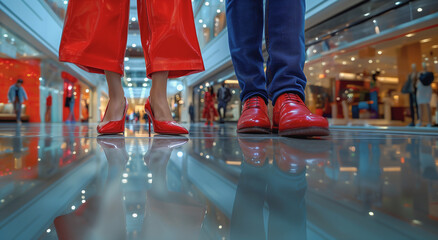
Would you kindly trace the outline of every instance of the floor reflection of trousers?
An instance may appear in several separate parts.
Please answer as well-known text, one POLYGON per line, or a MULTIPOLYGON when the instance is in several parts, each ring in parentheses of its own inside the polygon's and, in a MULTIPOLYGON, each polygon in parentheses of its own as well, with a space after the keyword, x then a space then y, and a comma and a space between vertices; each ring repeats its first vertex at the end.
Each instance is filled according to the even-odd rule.
POLYGON ((230 240, 265 240, 267 235, 267 240, 300 239, 306 239, 306 214, 305 201, 304 197, 307 185, 305 177, 305 172, 293 175, 287 174, 274 167, 253 167, 243 163, 232 213, 230 235, 230 240), (264 222, 264 205, 266 199, 269 210, 268 226, 265 229, 264 222), (267 228, 267 233, 264 232, 267 228))
MULTIPOLYGON (((103 74, 105 70, 116 72, 120 74, 124 74, 124 59, 126 48, 129 17, 130 0, 104 0, 96 1, 70 0, 68 6, 59 53, 60 61, 70 62, 74 63, 86 71, 103 74)), ((153 72, 164 71, 169 71, 169 78, 175 78, 204 70, 202 58, 195 30, 191 0, 137 0, 138 20, 144 52, 148 78, 153 72)))

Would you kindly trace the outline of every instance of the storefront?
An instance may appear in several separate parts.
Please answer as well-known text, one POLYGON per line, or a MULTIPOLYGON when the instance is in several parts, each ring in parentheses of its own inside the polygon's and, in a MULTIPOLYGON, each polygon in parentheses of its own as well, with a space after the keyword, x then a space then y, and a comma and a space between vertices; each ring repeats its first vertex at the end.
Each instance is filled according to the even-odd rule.
POLYGON ((11 31, 0 25, 0 121, 15 121, 16 117, 14 113, 13 106, 8 99, 8 92, 10 87, 16 83, 19 78, 23 80, 23 87, 27 94, 28 100, 23 102, 21 120, 31 122, 60 122, 68 120, 72 122, 87 120, 89 117, 87 111, 83 111, 90 103, 90 94, 92 94, 90 88, 65 70, 63 66, 58 62, 51 59, 40 52, 11 31), (73 115, 70 115, 70 108, 74 109, 73 115))
MULTIPOLYGON (((438 66, 438 1, 382 1, 380 2, 368 2, 348 12, 329 20, 313 29, 306 31, 307 51, 307 60, 305 66, 305 72, 308 79, 308 85, 306 92, 308 106, 314 112, 332 119, 333 124, 407 125, 411 120, 411 114, 408 94, 403 94, 401 90, 414 68, 417 73, 424 71, 433 72, 437 80, 438 66), (323 29, 334 29, 330 34, 319 35, 323 29)), ((430 103, 432 115, 435 115, 437 84, 432 82, 433 92, 430 103)))

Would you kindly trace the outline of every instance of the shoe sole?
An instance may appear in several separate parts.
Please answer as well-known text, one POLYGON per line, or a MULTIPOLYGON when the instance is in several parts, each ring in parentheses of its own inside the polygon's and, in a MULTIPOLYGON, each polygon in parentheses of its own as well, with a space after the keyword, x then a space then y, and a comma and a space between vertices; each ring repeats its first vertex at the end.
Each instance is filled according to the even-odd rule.
POLYGON ((281 136, 290 137, 311 137, 322 136, 326 136, 330 135, 330 130, 326 128, 316 127, 309 127, 307 128, 291 129, 280 131, 277 133, 281 136))
POLYGON ((237 133, 256 133, 265 134, 269 134, 271 133, 270 129, 258 127, 249 127, 251 128, 247 128, 239 129, 238 128, 237 133))

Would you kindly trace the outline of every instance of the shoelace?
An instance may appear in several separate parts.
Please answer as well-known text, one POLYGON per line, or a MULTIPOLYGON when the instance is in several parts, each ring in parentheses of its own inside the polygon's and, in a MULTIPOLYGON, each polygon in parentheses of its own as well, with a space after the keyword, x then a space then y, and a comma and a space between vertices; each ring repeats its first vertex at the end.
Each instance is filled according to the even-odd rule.
POLYGON ((287 101, 292 101, 302 105, 305 105, 301 99, 300 97, 295 94, 287 93, 285 97, 287 101))
POLYGON ((258 97, 254 97, 249 99, 245 102, 245 109, 253 108, 257 108, 260 107, 260 101, 263 101, 258 97))

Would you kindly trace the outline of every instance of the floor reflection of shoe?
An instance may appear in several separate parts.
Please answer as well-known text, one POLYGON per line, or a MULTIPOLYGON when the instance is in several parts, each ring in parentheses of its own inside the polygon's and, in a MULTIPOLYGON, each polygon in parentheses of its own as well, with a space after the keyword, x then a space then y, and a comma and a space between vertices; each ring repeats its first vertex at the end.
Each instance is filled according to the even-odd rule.
POLYGON ((121 136, 120 137, 116 136, 111 137, 109 136, 98 136, 97 139, 97 143, 103 147, 103 148, 110 149, 125 149, 125 138, 121 136))
MULTIPOLYGON (((110 121, 101 126, 97 126, 97 132, 100 134, 116 134, 123 133, 125 128, 125 123, 126 115, 128 107, 128 102, 126 98, 124 98, 125 102, 125 106, 124 108, 123 115, 122 119, 113 121, 110 121)), ((108 104, 103 118, 104 119, 108 109, 108 104)))
POLYGON ((329 151, 331 147, 328 141, 321 140, 307 139, 281 139, 274 143, 274 152, 275 156, 274 157, 276 165, 281 171, 294 174, 299 173, 305 170, 306 164, 310 165, 315 164, 323 163, 329 159, 329 151))
POLYGON ((272 140, 270 139, 260 139, 246 138, 242 138, 240 134, 239 137, 238 141, 244 157, 244 161, 249 164, 256 167, 261 167, 265 165, 268 156, 272 149, 272 140))
POLYGON ((210 122, 210 126, 214 126, 213 122, 210 122))
MULTIPOLYGON (((188 134, 188 130, 186 129, 175 121, 160 121, 156 120, 152 110, 150 102, 150 98, 148 98, 145 105, 145 111, 148 116, 149 120, 149 126, 150 126, 151 121, 152 123, 154 128, 154 132, 157 133, 162 134, 177 135, 184 134, 188 134)), ((149 127, 149 133, 151 132, 151 128, 149 127)))
POLYGON ((284 93, 277 99, 274 107, 273 122, 273 131, 278 130, 278 134, 282 136, 308 137, 315 136, 326 136, 330 134, 328 121, 323 117, 318 115, 312 114, 299 96, 291 93, 284 93))
POLYGON ((271 123, 269 117, 267 108, 265 100, 259 96, 255 96, 246 100, 243 107, 242 113, 238 121, 237 128, 237 133, 270 133, 271 123))

